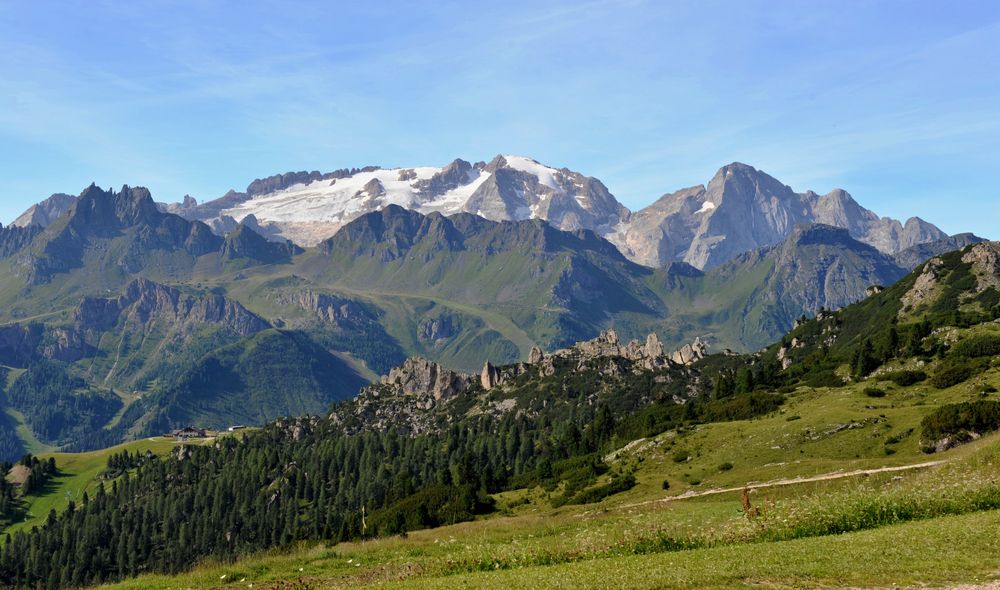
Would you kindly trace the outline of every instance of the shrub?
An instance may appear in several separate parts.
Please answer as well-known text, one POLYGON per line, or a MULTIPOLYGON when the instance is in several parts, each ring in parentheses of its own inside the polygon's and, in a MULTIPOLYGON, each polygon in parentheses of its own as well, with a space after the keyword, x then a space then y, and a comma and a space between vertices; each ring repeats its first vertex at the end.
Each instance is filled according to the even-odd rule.
POLYGON ((565 503, 570 504, 588 504, 598 502, 608 497, 628 490, 636 485, 636 480, 633 474, 628 473, 614 475, 609 483, 585 490, 578 493, 565 503))
POLYGON ((731 470, 735 466, 730 462, 724 462, 718 466, 718 470, 722 472, 731 470))
POLYGON ((680 449, 673 452, 672 458, 675 463, 681 463, 686 462, 690 457, 690 453, 686 450, 680 449))
POLYGON ((902 387, 910 386, 923 381, 927 379, 927 374, 922 371, 903 370, 887 373, 881 377, 881 379, 888 380, 902 387))
POLYGON ((766 393, 751 393, 731 397, 720 400, 711 400, 702 407, 702 419, 709 422, 720 422, 740 420, 744 420, 767 414, 777 409, 783 403, 784 399, 781 395, 766 393))
POLYGON ((866 387, 862 392, 867 396, 873 398, 881 398, 886 396, 886 392, 884 390, 874 387, 866 387))
POLYGON ((668 490, 670 489, 670 485, 669 481, 665 479, 662 483, 662 489, 664 490, 668 490))
POLYGON ((940 367, 931 379, 932 384, 939 389, 944 389, 956 385, 965 381, 973 375, 972 367, 965 363, 951 363, 940 367))
POLYGON ((803 377, 803 381, 807 386, 815 388, 828 387, 841 387, 846 384, 843 379, 837 375, 833 369, 826 369, 809 373, 803 377))
POLYGON ((979 400, 971 402, 966 402, 941 406, 923 419, 921 424, 924 441, 931 443, 950 436, 963 438, 969 433, 977 433, 981 434, 1000 429, 1000 401, 988 400, 979 400))
POLYGON ((977 358, 989 356, 1000 355, 1000 335, 992 334, 984 334, 966 338, 956 344, 951 351, 953 355, 969 358, 977 358))

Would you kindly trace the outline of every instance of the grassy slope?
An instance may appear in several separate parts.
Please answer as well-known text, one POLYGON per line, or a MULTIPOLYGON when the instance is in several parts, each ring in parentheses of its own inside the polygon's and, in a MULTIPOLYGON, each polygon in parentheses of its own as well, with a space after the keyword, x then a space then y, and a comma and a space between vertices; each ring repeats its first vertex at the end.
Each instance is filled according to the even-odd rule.
POLYGON ((8 407, 3 410, 16 424, 16 433, 21 440, 27 453, 37 454, 55 451, 56 447, 44 443, 37 439, 30 427, 26 424, 25 417, 22 413, 12 408, 8 407))
MULTIPOLYGON (((699 549, 636 555, 635 542, 652 532, 681 535, 692 530, 720 528, 742 520, 737 493, 719 497, 595 513, 581 508, 542 514, 534 512, 412 533, 408 536, 335 546, 307 545, 295 550, 261 555, 233 564, 208 563, 183 576, 147 576, 110 587, 124 589, 208 588, 266 587, 268 582, 294 582, 301 579, 314 588, 366 587, 411 588, 560 588, 743 587, 761 585, 802 587, 887 586, 893 583, 934 583, 974 582, 988 578, 1000 570, 1000 542, 993 533, 1000 522, 1000 511, 948 516, 841 535, 768 542, 723 544, 699 549)), ((776 490, 771 494, 778 502, 791 501, 800 494, 836 494, 856 485, 856 479, 776 490)), ((885 477, 878 485, 896 483, 885 477)))
POLYGON ((945 460, 945 466, 776 487, 753 493, 755 506, 774 504, 778 530, 783 517, 823 512, 828 501, 833 511, 856 500, 897 492, 897 497, 937 498, 943 485, 995 477, 1000 434, 931 457, 919 452, 919 419, 937 405, 977 397, 984 382, 1000 386, 1000 370, 994 369, 981 378, 940 392, 922 384, 905 389, 880 384, 890 395, 874 400, 860 393, 866 383, 833 390, 799 390, 780 413, 754 420, 701 426, 689 433, 666 433, 620 452, 618 461, 636 466, 639 486, 594 505, 551 509, 542 489, 514 491, 499 495, 500 514, 483 520, 386 539, 330 547, 316 545, 251 557, 235 564, 206 564, 181 577, 155 576, 119 584, 115 588, 246 587, 246 583, 291 582, 302 576, 313 587, 343 587, 387 582, 389 587, 609 587, 673 587, 740 587, 760 583, 781 586, 880 586, 894 583, 979 581, 1000 571, 1000 544, 993 533, 1000 522, 1000 511, 947 516, 842 535, 779 541, 740 542, 761 532, 749 526, 741 514, 739 493, 730 492, 679 500, 676 496, 757 482, 945 460), (643 541, 655 537, 719 539, 719 546, 676 552, 633 555, 643 541), (890 446, 896 453, 885 455, 886 438, 912 428, 917 432, 890 446), (689 451, 692 459, 678 463, 672 458, 680 448, 689 451), (825 434, 852 420, 865 426, 825 434), (672 483, 669 492, 661 489, 664 478, 672 483), (727 460, 735 466, 729 470, 718 469, 727 460), (244 577, 245 583, 225 586, 244 577))
MULTIPOLYGON (((63 511, 70 500, 80 502, 84 491, 93 496, 100 482, 99 476, 107 467, 108 456, 127 450, 132 453, 144 453, 148 450, 159 455, 166 455, 178 444, 172 439, 157 437, 128 443, 107 449, 85 453, 42 453, 38 456, 43 459, 55 457, 59 473, 39 495, 30 495, 26 521, 14 524, 2 533, 11 533, 38 525, 44 522, 50 510, 63 511)), ((202 441, 192 441, 196 444, 202 441)))

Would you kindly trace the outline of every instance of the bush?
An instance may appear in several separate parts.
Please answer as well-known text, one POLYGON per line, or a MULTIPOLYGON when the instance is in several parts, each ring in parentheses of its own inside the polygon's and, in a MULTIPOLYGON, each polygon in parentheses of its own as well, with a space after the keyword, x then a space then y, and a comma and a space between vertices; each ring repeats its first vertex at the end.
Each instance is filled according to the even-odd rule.
POLYGON ((730 462, 724 462, 718 466, 718 470, 721 472, 728 471, 732 469, 733 469, 734 465, 730 462))
POLYGON ((712 400, 701 407, 701 418, 708 422, 723 422, 749 419, 767 414, 777 409, 785 400, 780 394, 756 393, 743 394, 719 400, 712 400))
POLYGON ((673 452, 672 458, 675 463, 681 463, 686 462, 690 457, 690 453, 686 450, 680 449, 673 452))
POLYGON ((884 390, 874 387, 866 387, 862 392, 867 396, 873 398, 881 398, 886 396, 886 392, 884 390))
POLYGON ((574 505, 596 503, 608 497, 628 490, 636 485, 636 480, 633 474, 628 473, 614 475, 609 483, 585 490, 575 495, 565 503, 574 505))
POLYGON ((954 363, 941 366, 931 379, 932 384, 939 389, 944 389, 956 385, 965 381, 973 375, 972 367, 965 363, 954 363))
POLYGON ((992 400, 980 400, 976 401, 945 405, 940 407, 925 417, 921 423, 924 442, 931 443, 952 436, 964 439, 968 433, 975 433, 982 434, 1000 429, 1000 402, 992 400))
POLYGON ((665 479, 662 483, 662 489, 665 490, 665 491, 670 489, 670 485, 669 481, 665 479))
POLYGON ((922 371, 903 370, 884 374, 880 379, 888 380, 902 387, 910 386, 923 381, 927 379, 927 374, 922 371))
POLYGON ((455 486, 431 485, 396 503, 373 513, 370 520, 372 530, 381 535, 392 535, 407 531, 429 528, 471 520, 477 515, 491 512, 494 508, 493 500, 489 496, 479 493, 471 486, 455 486))
POLYGON ((983 334, 966 338, 956 344, 951 351, 952 355, 970 358, 977 358, 991 356, 1000 355, 1000 335, 990 334, 983 334))

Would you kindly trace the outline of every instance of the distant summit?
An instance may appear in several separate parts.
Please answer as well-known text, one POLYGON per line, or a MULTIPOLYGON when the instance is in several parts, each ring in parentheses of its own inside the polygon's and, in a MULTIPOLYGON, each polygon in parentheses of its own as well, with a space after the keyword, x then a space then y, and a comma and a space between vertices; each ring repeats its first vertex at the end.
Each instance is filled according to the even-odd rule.
POLYGON ((684 189, 664 196, 650 206, 635 213, 609 238, 630 258, 645 265, 659 267, 674 261, 682 261, 701 269, 707 269, 732 259, 741 253, 779 243, 801 223, 817 223, 844 228, 855 238, 888 254, 894 254, 918 244, 948 238, 946 233, 919 218, 912 218, 904 224, 894 219, 882 218, 861 206, 845 191, 838 189, 822 196, 810 191, 798 193, 767 174, 745 164, 733 163, 720 169, 708 184, 684 189))

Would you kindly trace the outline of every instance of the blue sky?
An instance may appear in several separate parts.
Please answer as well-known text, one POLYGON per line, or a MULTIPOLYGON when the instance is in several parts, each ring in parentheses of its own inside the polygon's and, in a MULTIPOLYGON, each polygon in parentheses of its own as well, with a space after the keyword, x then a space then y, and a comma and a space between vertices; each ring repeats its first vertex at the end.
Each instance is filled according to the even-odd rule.
POLYGON ((275 172, 368 165, 441 165, 454 159, 487 160, 497 153, 521 154, 601 178, 621 201, 635 210, 674 189, 706 182, 720 165, 739 160, 764 170, 798 190, 844 188, 877 213, 903 218, 917 214, 950 232, 969 231, 1000 239, 1000 2, 703 1, 485 2, 57 2, 0 0, 0 221, 8 222, 28 205, 54 192, 77 193, 92 180, 103 186, 146 185, 160 201, 176 201, 187 192, 203 201, 275 172))

